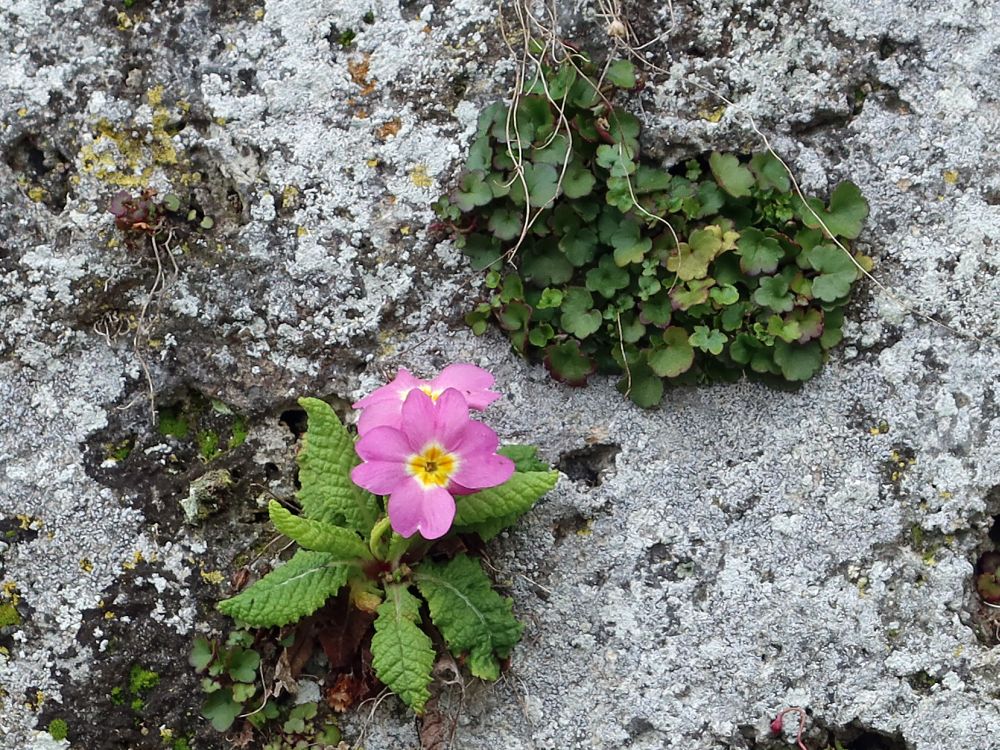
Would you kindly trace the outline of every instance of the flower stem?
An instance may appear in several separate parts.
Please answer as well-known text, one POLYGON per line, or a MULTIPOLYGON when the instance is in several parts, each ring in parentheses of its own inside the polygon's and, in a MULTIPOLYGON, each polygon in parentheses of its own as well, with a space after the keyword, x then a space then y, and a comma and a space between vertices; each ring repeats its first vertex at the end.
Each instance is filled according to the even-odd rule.
POLYGON ((369 544, 369 548, 376 559, 384 561, 384 558, 380 554, 378 549, 382 538, 387 530, 390 528, 390 521, 387 515, 378 521, 374 526, 370 535, 369 544))

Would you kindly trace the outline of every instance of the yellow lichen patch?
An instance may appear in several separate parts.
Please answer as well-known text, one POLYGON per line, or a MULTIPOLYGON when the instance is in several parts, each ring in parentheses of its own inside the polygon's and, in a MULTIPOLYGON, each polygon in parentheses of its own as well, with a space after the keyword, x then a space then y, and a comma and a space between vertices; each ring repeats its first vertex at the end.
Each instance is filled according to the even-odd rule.
POLYGON ((127 561, 122 565, 123 569, 128 570, 134 570, 138 564, 144 561, 144 557, 141 551, 136 550, 133 555, 132 559, 127 561))
POLYGON ((957 183, 959 178, 959 172, 956 170, 946 170, 943 174, 943 178, 944 182, 948 184, 953 185, 957 183))
POLYGON ((888 422, 884 420, 880 420, 877 424, 873 426, 869 429, 869 433, 874 436, 876 436, 889 433, 890 430, 888 422))
POLYGON ((401 235, 406 236, 410 235, 411 229, 408 225, 403 225, 399 230, 401 235))
POLYGON ((82 571, 88 574, 92 573, 94 569, 94 564, 88 558, 84 558, 79 561, 79 566, 82 571))
POLYGON ((21 514, 15 516, 21 530, 30 530, 39 531, 44 525, 44 521, 40 518, 21 514))
POLYGON ((307 228, 303 226, 298 226, 296 232, 298 237, 302 237, 307 236, 309 232, 307 228))
POLYGON ((418 164, 410 170, 409 176, 413 185, 420 188, 430 188, 435 184, 433 180, 427 173, 425 164, 418 164))
POLYGON ((720 106, 713 109, 703 108, 698 111, 698 116, 705 121, 712 123, 719 123, 726 112, 726 106, 720 106))
MULTIPOLYGON (((164 106, 155 106, 150 127, 145 131, 128 128, 117 129, 105 120, 99 121, 93 133, 93 141, 82 148, 80 154, 83 171, 106 183, 125 188, 145 187, 152 176, 154 167, 176 165, 179 160, 173 141, 173 134, 167 129, 171 119, 170 111, 164 106)), ((163 101, 163 88, 159 86, 146 93, 150 103, 163 101)))
POLYGON ((395 118, 376 128, 376 134, 381 140, 385 140, 396 135, 401 128, 402 124, 400 118, 395 118))
POLYGON ((281 208, 286 210, 295 208, 297 204, 299 195, 299 191, 294 185, 288 185, 283 188, 281 195, 281 208))
POLYGON ((256 21, 260 21, 264 19, 265 15, 265 10, 260 8, 259 8, 254 11, 254 18, 256 21))
POLYGON ((220 571, 207 571, 201 568, 200 573, 200 578, 207 583, 214 585, 220 585, 225 581, 225 577, 220 571))
POLYGON ((375 168, 379 166, 379 162, 380 163, 378 159, 370 159, 366 161, 366 165, 371 168, 375 168))
POLYGON ((117 14, 117 27, 119 31, 127 31, 133 27, 133 21, 126 12, 122 11, 117 14))
POLYGON ((24 107, 20 107, 17 111, 17 113, 18 117, 23 118, 27 116, 29 111, 28 109, 24 107))
POLYGON ((150 105, 154 107, 157 107, 161 105, 163 100, 164 87, 161 85, 156 85, 147 91, 147 100, 150 105))
POLYGON ((103 616, 105 620, 112 620, 116 618, 116 616, 114 612, 109 610, 105 612, 103 616))
POLYGON ((28 198, 37 203, 42 202, 45 198, 47 193, 46 193, 45 189, 39 186, 34 186, 27 191, 28 198))

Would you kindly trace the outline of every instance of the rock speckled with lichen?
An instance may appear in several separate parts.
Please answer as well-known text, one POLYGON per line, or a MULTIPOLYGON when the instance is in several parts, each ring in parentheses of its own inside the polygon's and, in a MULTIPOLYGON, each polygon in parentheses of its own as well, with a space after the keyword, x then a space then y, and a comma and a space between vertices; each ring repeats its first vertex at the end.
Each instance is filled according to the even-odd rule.
MULTIPOLYGON (((278 422, 301 394, 351 400, 404 365, 425 375, 456 359, 492 368, 507 395, 491 413, 504 439, 535 443, 567 476, 527 520, 487 548, 496 577, 511 591, 526 634, 501 682, 450 693, 460 748, 772 748, 768 724, 783 706, 805 706, 810 748, 838 739, 845 747, 920 750, 1000 747, 1000 650, 979 623, 971 567, 1000 508, 1000 417, 997 406, 1000 208, 999 4, 994 2, 630 3, 627 9, 641 38, 661 37, 643 53, 657 66, 634 105, 646 122, 646 147, 670 163, 705 150, 758 148, 751 117, 811 192, 825 193, 842 178, 856 181, 872 204, 861 246, 876 259, 877 284, 865 281, 848 316, 847 340, 817 378, 788 393, 749 383, 669 391, 660 409, 641 412, 600 378, 583 390, 566 389, 512 354, 499 333, 473 338, 460 321, 480 282, 455 249, 428 231, 429 203, 455 180, 480 106, 503 95, 514 71, 490 2, 150 0, 7 0, 0 9, 0 521, 0 597, 16 604, 19 622, 0 629, 0 744, 8 749, 60 747, 43 728, 64 717, 78 749, 161 747, 161 728, 195 734, 200 748, 226 746, 200 719, 197 681, 184 658, 194 634, 225 626, 212 609, 232 572, 269 539, 258 495, 293 492, 294 433, 278 422), (171 284, 142 315, 157 269, 151 250, 126 248, 106 209, 111 194, 148 187, 182 196, 197 211, 160 254, 171 284), (136 663, 161 675, 139 717, 112 709, 109 696, 136 663), (198 436, 166 436, 151 423, 146 369, 159 405, 186 414, 198 436), (207 471, 232 475, 204 497, 205 521, 191 525, 180 503, 207 471), (217 404, 246 419, 250 434, 237 446, 233 421, 217 404), (195 440, 218 431, 224 446, 217 458, 195 440), (139 319, 148 335, 133 346, 139 319)), ((413 720, 392 699, 345 721, 345 733, 376 749, 417 745, 413 720)), ((590 2, 560 6, 563 34, 595 49, 608 40, 590 2)))

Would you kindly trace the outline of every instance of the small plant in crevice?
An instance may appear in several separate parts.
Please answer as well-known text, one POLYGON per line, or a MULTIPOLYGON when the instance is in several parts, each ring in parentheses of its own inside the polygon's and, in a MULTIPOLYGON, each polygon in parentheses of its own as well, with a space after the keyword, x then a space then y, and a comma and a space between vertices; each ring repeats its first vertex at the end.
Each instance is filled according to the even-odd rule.
POLYGON ((110 311, 96 322, 92 328, 111 345, 123 334, 133 330, 133 349, 145 376, 149 391, 151 415, 155 418, 155 393, 151 375, 142 351, 150 344, 150 330, 156 321, 159 307, 169 286, 179 273, 174 250, 175 233, 187 223, 196 223, 201 230, 210 230, 214 225, 214 220, 195 207, 187 206, 178 195, 171 193, 158 200, 156 190, 146 188, 136 195, 126 191, 119 191, 110 200, 107 211, 115 217, 115 225, 124 241, 125 247, 133 254, 138 254, 148 247, 155 267, 155 275, 137 314, 124 316, 118 311, 110 311))
POLYGON ((977 563, 976 589, 983 602, 991 606, 1000 608, 1000 552, 993 550, 982 554, 977 563))
MULTIPOLYGON (((228 731, 240 716, 245 719, 238 739, 245 745, 256 738, 262 750, 302 750, 313 747, 333 746, 340 742, 340 730, 335 720, 314 701, 299 703, 275 696, 264 684, 260 648, 266 645, 257 635, 245 630, 234 630, 224 641, 197 637, 189 661, 198 673, 203 675, 201 686, 206 696, 201 712, 218 732, 228 731)), ((292 638, 287 638, 284 645, 290 646, 292 638)))
POLYGON ((333 671, 351 662, 358 669, 328 675, 328 701, 346 709, 363 690, 366 670, 388 687, 419 715, 426 708, 436 655, 429 629, 435 628, 449 651, 477 677, 495 681, 523 630, 512 614, 512 602, 499 594, 470 549, 510 526, 556 483, 558 474, 536 458, 534 447, 499 445, 498 435, 485 424, 469 417, 469 410, 482 410, 501 395, 491 390, 493 376, 473 365, 453 364, 430 381, 420 380, 401 368, 395 380, 355 404, 361 411, 356 442, 327 403, 310 397, 299 400, 309 419, 298 456, 299 472, 298 514, 272 499, 268 513, 277 530, 300 545, 292 558, 241 592, 219 604, 219 609, 247 627, 283 629, 294 636, 299 653, 315 640, 321 644, 333 671))
POLYGON ((829 349, 841 341, 844 310, 855 282, 870 268, 871 259, 843 248, 859 235, 869 207, 854 183, 842 182, 833 189, 828 203, 798 197, 783 163, 769 151, 745 156, 715 152, 666 169, 642 161, 639 120, 621 106, 621 93, 638 86, 633 64, 620 59, 599 70, 584 53, 575 53, 558 62, 547 58, 509 104, 498 102, 482 111, 466 165, 455 189, 435 203, 435 212, 476 269, 485 271, 489 298, 465 315, 467 323, 480 335, 493 318, 520 354, 542 360, 554 378, 579 387, 595 372, 621 375, 619 389, 642 407, 659 403, 665 384, 737 379, 745 375, 789 381, 806 381, 819 370, 829 349))

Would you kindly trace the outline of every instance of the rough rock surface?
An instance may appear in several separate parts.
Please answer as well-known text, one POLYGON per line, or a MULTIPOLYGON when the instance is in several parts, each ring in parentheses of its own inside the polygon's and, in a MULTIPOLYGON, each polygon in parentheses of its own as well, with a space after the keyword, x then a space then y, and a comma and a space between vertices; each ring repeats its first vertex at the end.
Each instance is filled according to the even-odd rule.
MULTIPOLYGON (((479 282, 454 249, 426 233, 430 202, 454 179, 479 107, 504 93, 511 69, 490 2, 267 1, 9 0, 0 9, 0 568, 3 602, 16 601, 19 622, 0 629, 0 745, 13 748, 66 746, 39 729, 60 715, 78 748, 161 747, 158 728, 199 733, 199 747, 225 746, 198 717, 199 691, 184 657, 193 635, 225 624, 212 610, 238 555, 268 536, 255 496, 292 491, 294 436, 278 419, 304 393, 350 400, 402 365, 428 374, 451 360, 470 360, 492 368, 508 395, 491 413, 502 437, 535 444, 567 474, 555 492, 488 553, 527 627, 508 674, 495 687, 472 683, 452 704, 459 717, 455 748, 772 748, 768 722, 785 705, 807 707, 810 746, 927 750, 1000 747, 1000 655, 972 588, 972 565, 1000 508, 1000 419, 997 408, 1000 204, 997 2, 690 2, 626 4, 640 37, 663 36, 646 54, 665 72, 652 72, 640 102, 652 150, 671 160, 712 148, 754 148, 751 115, 811 191, 823 192, 849 176, 873 206, 863 242, 887 291, 868 281, 852 307, 847 341, 819 376, 792 393, 746 384, 671 391, 659 410, 638 411, 603 381, 571 391, 513 355, 497 333, 474 339, 459 321, 479 282), (151 250, 126 248, 104 208, 119 187, 178 192, 197 210, 159 257, 171 282, 143 314, 158 269, 151 250), (218 399, 249 420, 248 440, 205 465, 192 438, 165 437, 150 424, 148 370, 158 405, 203 409, 199 425, 216 425, 207 399, 218 399), (199 526, 186 526, 181 504, 197 477, 223 467, 232 473, 216 513, 199 526), (134 663, 158 671, 162 680, 137 718, 108 700, 134 663), (721 105, 706 85, 733 100, 719 121, 705 115, 721 105), (952 330, 902 309, 899 298, 952 330)), ((346 722, 345 735, 372 748, 410 748, 418 743, 414 722, 391 700, 346 722)), ((600 44, 603 26, 589 3, 565 4, 566 35, 600 44)))

